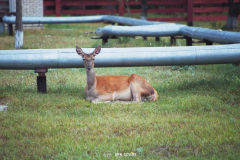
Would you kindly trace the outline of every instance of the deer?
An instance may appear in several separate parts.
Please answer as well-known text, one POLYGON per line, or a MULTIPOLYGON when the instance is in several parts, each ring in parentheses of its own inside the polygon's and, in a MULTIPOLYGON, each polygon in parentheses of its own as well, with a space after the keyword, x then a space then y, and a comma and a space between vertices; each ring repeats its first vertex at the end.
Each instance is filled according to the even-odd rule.
POLYGON ((86 94, 86 99, 93 103, 112 102, 116 101, 128 103, 141 103, 145 101, 156 101, 158 98, 158 94, 156 90, 143 78, 137 74, 133 74, 129 77, 130 76, 96 76, 94 69, 94 61, 95 57, 100 53, 101 49, 101 45, 97 46, 93 52, 89 54, 83 52, 83 51, 80 47, 76 46, 76 51, 78 55, 82 57, 86 71, 87 79, 87 85, 84 90, 85 96, 86 94))

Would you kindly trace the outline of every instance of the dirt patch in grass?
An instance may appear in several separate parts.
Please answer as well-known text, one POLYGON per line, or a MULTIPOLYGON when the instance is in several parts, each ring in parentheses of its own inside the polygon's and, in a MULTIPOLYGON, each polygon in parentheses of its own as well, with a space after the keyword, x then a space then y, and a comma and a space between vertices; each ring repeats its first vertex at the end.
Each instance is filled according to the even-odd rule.
POLYGON ((8 97, 4 96, 0 96, 0 105, 3 105, 9 102, 10 100, 8 97))

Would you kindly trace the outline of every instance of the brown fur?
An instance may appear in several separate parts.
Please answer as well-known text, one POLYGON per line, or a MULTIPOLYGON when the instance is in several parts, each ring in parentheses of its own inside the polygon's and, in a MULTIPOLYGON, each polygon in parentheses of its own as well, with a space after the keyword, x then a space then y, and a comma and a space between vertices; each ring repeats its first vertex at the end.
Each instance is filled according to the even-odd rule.
POLYGON ((140 76, 133 73, 130 77, 126 76, 95 76, 94 67, 94 59, 97 54, 99 54, 100 50, 101 50, 101 46, 99 45, 94 51, 93 53, 89 54, 85 54, 82 50, 82 49, 77 46, 76 49, 77 53, 82 56, 86 70, 87 74, 87 85, 84 91, 87 97, 87 99, 91 100, 92 102, 105 101, 112 101, 116 100, 121 101, 130 101, 132 100, 136 102, 142 102, 143 100, 154 101, 158 99, 158 95, 155 89, 144 79, 140 76))

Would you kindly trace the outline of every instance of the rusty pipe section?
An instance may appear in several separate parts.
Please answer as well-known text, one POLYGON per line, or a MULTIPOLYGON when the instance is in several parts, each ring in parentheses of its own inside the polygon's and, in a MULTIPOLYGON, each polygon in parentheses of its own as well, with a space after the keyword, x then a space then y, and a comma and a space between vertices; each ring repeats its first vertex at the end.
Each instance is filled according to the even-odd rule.
MULTIPOLYGON (((182 47, 151 47, 129 48, 102 48, 100 53, 95 59, 95 67, 126 67, 149 66, 162 66, 185 65, 219 64, 234 63, 240 63, 240 44, 233 44, 231 45, 200 46, 182 47)), ((84 68, 82 59, 76 52, 75 48, 70 49, 39 49, 17 50, 0 50, 0 69, 26 69, 33 70, 31 69, 60 68, 84 68)), ((90 53, 95 49, 93 48, 83 48, 83 52, 90 53)))

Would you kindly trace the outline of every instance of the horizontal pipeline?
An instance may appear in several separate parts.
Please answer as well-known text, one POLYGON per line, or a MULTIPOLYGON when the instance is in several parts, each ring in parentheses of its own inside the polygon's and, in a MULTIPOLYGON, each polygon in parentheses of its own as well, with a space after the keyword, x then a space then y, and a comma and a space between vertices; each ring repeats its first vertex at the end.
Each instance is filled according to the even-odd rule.
MULTIPOLYGON (((22 17, 22 23, 25 24, 42 24, 61 23, 84 23, 101 22, 105 21, 114 23, 118 23, 126 25, 134 26, 141 25, 148 25, 159 24, 163 24, 166 22, 155 22, 138 19, 126 17, 113 16, 105 15, 100 15, 98 16, 85 16, 67 17, 22 17)), ((3 22, 9 24, 15 24, 16 18, 16 16, 3 16, 3 22)))
MULTIPOLYGON (((183 25, 173 23, 157 22, 149 21, 138 19, 126 17, 113 16, 105 15, 99 16, 90 16, 68 17, 22 17, 23 24, 43 24, 48 23, 46 24, 55 23, 81 23, 100 22, 105 21, 114 23, 118 23, 129 26, 107 26, 103 28, 98 28, 96 31, 96 35, 103 37, 116 36, 151 36, 155 37, 168 36, 176 36, 180 35, 189 37, 201 40, 207 40, 213 42, 225 44, 231 44, 240 43, 240 33, 236 32, 231 32, 216 30, 198 27, 190 27, 183 25)), ((3 16, 3 23, 14 24, 17 17, 14 16, 3 16)))
POLYGON ((225 44, 231 44, 240 43, 240 33, 238 32, 232 32, 217 30, 210 29, 198 27, 189 27, 185 25, 180 25, 172 23, 168 23, 164 24, 154 25, 148 26, 150 25, 136 26, 106 26, 102 28, 101 27, 97 28, 96 33, 96 35, 101 37, 122 36, 149 36, 153 37, 172 36, 178 36, 178 35, 190 37, 196 39, 203 40, 207 40, 213 42, 225 44))
MULTIPOLYGON (((236 63, 240 63, 240 44, 233 44, 231 45, 200 46, 182 47, 151 47, 129 48, 102 48, 101 52, 95 59, 95 67, 126 67, 149 66, 162 66, 185 65, 219 64, 236 63)), ((39 49, 17 50, 0 50, 0 69, 26 69, 57 68, 83 68, 83 62, 81 57, 77 55, 76 51, 73 47, 72 49, 39 49)), ((83 52, 90 53, 95 49, 93 48, 83 48, 83 52)))
POLYGON ((154 25, 148 26, 150 25, 136 26, 106 26, 102 28, 101 27, 97 28, 96 33, 96 35, 102 37, 121 36, 149 36, 153 37, 168 36, 176 36, 181 35, 180 32, 179 33, 181 27, 185 25, 178 25, 173 23, 169 23, 167 24, 154 25))
POLYGON ((185 36, 201 40, 206 40, 217 43, 226 44, 233 44, 240 43, 240 33, 238 32, 232 32, 219 30, 207 29, 208 28, 194 27, 193 27, 184 26, 180 27, 179 33, 184 36, 185 36))

